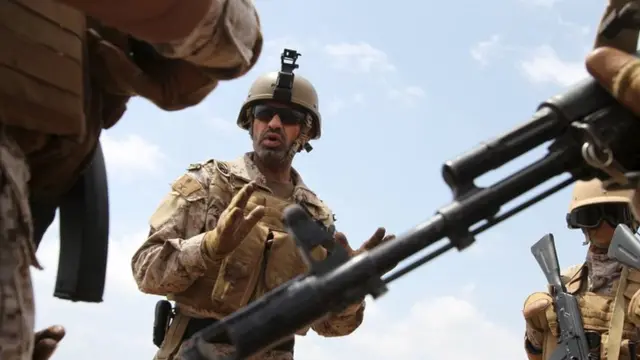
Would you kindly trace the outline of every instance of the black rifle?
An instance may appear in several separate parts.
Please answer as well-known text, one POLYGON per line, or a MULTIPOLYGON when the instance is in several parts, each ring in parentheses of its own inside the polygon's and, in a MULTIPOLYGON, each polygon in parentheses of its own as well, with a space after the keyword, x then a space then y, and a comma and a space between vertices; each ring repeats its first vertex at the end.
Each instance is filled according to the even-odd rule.
MULTIPOLYGON (((607 186, 633 188, 640 184, 640 119, 619 104, 593 78, 587 78, 565 92, 542 103, 530 121, 497 138, 482 144, 452 161, 446 162, 442 169, 443 178, 453 192, 453 202, 437 211, 433 217, 392 241, 350 259, 340 250, 333 251, 324 262, 315 263, 307 253, 309 246, 332 242, 331 237, 309 218, 302 208, 293 205, 284 212, 289 233, 296 239, 300 251, 310 266, 309 273, 292 279, 249 305, 196 334, 182 348, 186 360, 215 359, 204 350, 205 343, 225 332, 236 347, 236 353, 222 359, 242 359, 272 347, 301 328, 362 299, 368 294, 376 298, 387 292, 387 284, 453 248, 461 251, 474 243, 475 236, 578 180, 600 179, 607 181, 607 186), (490 186, 483 188, 473 184, 476 178, 513 160, 547 142, 551 142, 547 155, 490 186), (547 181, 567 172, 568 178, 506 211, 500 212, 505 204, 535 189, 547 181), (385 271, 444 238, 450 241, 417 261, 382 278, 385 271)), ((622 21, 617 16, 609 25, 622 21)))
POLYGON ((555 246, 553 234, 547 234, 532 246, 531 249, 533 255, 537 261, 547 280, 550 288, 550 294, 553 299, 553 305, 557 315, 559 332, 558 342, 558 346, 551 355, 550 360, 589 360, 593 358, 597 358, 597 354, 590 354, 590 347, 585 332, 579 305, 576 298, 572 294, 568 293, 565 285, 562 280, 557 253, 555 246))

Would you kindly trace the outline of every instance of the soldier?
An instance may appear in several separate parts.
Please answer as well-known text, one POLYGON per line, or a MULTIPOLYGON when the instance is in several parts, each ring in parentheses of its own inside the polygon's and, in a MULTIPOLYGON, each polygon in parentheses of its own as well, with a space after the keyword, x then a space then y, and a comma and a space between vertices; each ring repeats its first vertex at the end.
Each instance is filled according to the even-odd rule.
MULTIPOLYGON (((166 296, 176 303, 175 314, 162 340, 155 342, 160 348, 154 359, 177 359, 180 345, 196 332, 239 309, 276 287, 307 270, 297 252, 295 243, 283 226, 282 212, 287 205, 298 203, 318 222, 331 232, 335 230, 333 213, 304 183, 300 175, 292 166, 294 155, 303 149, 310 151, 309 140, 321 138, 321 121, 316 90, 308 80, 299 75, 293 75, 297 53, 285 49, 282 71, 263 74, 253 84, 238 116, 237 125, 248 131, 253 143, 253 151, 233 161, 210 160, 189 166, 188 171, 176 180, 150 220, 149 237, 134 255, 132 261, 133 274, 140 290, 145 293, 166 296), (284 62, 290 55, 294 65, 288 65, 284 62)), ((353 332, 362 323, 365 307, 364 300, 309 326, 318 334, 329 337, 344 336, 353 332)), ((343 233, 334 232, 334 238, 352 254, 368 250, 394 237, 385 235, 385 228, 379 228, 365 244, 355 251, 350 248, 343 233)), ((293 360, 294 336, 257 359, 293 360)), ((234 350, 228 338, 220 337, 211 348, 211 355, 228 354, 234 350)), ((314 249, 313 257, 320 260, 327 254, 322 247, 314 249)), ((306 335, 308 327, 299 331, 297 335, 306 335)), ((155 319, 163 325, 168 319, 155 319)))
POLYGON ((141 95, 166 110, 176 110, 197 104, 223 80, 237 78, 253 67, 261 51, 262 41, 259 20, 252 3, 245 1, 220 2, 211 0, 177 1, 64 1, 78 8, 51 0, 13 0, 1 2, 0 13, 3 54, 0 59, 0 185, 0 309, 0 359, 48 359, 65 330, 57 326, 33 334, 34 316, 33 293, 29 266, 41 268, 36 258, 33 240, 34 228, 28 200, 31 191, 36 199, 51 197, 55 212, 55 199, 69 190, 90 162, 97 147, 100 130, 111 126, 121 117, 129 96, 141 95), (144 42, 153 54, 154 61, 133 52, 130 45, 144 42), (100 26, 98 18, 116 28, 100 26))
MULTIPOLYGON (((615 228, 619 224, 624 224, 635 230, 638 228, 638 222, 632 211, 632 190, 607 191, 603 189, 602 182, 597 180, 578 181, 574 188, 566 220, 569 228, 582 230, 588 250, 585 262, 581 265, 574 266, 563 272, 563 279, 569 292, 577 296, 591 349, 596 358, 603 360, 629 359, 629 351, 630 341, 637 342, 640 338, 635 326, 625 316, 630 299, 640 287, 640 271, 631 269, 608 257, 607 253, 615 228)), ((557 319, 550 295, 546 292, 536 292, 526 299, 523 312, 526 324, 525 347, 529 360, 548 360, 557 345, 558 334, 557 319)))

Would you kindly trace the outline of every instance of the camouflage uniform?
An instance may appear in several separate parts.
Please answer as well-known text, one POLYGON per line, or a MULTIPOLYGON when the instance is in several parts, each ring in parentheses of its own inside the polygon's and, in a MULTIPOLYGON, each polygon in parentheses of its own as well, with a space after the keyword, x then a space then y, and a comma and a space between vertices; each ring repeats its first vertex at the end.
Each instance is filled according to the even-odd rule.
MULTIPOLYGON (((640 271, 628 268, 607 256, 608 243, 599 245, 598 240, 590 239, 587 234, 587 242, 590 246, 583 264, 570 267, 562 273, 568 291, 577 297, 583 320, 585 331, 600 335, 600 347, 591 349, 601 360, 629 359, 629 341, 638 342, 640 338, 636 327, 625 314, 634 295, 640 288, 640 271)), ((548 360, 556 348, 559 333, 557 316, 548 292, 535 292, 527 298, 523 309, 527 323, 525 341, 525 346, 529 360, 548 360)), ((576 182, 572 202, 569 209, 568 222, 573 212, 592 207, 616 205, 625 213, 625 224, 637 228, 637 221, 633 216, 630 208, 633 191, 605 191, 602 186, 602 182, 598 180, 576 182)))
MULTIPOLYGON (((335 232, 333 213, 304 183, 295 169, 290 168, 290 182, 282 183, 269 178, 258 169, 257 160, 264 161, 258 139, 271 130, 282 130, 286 124, 300 130, 289 146, 280 146, 277 167, 291 164, 295 154, 303 149, 312 151, 308 141, 321 136, 321 121, 316 90, 307 79, 292 72, 296 67, 297 51, 284 50, 281 71, 263 74, 253 84, 238 116, 237 125, 251 133, 255 150, 231 162, 211 160, 193 166, 172 184, 172 191, 167 195, 151 218, 149 237, 132 258, 132 270, 139 289, 146 293, 166 296, 175 302, 175 314, 162 337, 155 360, 181 359, 186 340, 199 330, 218 321, 307 270, 307 266, 299 255, 295 241, 288 233, 283 223, 283 210, 292 204, 299 204, 319 223, 323 225, 352 256, 393 238, 381 228, 355 252, 349 247, 344 234, 335 232), (252 134, 256 120, 268 126, 261 134, 252 134), (270 123, 277 117, 281 122, 270 123)), ((345 336, 356 330, 363 321, 365 303, 363 299, 298 331, 296 335, 305 335, 310 328, 324 337, 345 336)), ((293 359, 294 334, 280 344, 252 358, 287 360, 293 359)), ((211 351, 203 356, 228 353, 233 350, 230 339, 223 336, 211 341, 211 351)), ((325 259, 327 250, 319 246, 311 252, 316 261, 325 259)))
MULTIPOLYGON (((145 293, 163 295, 176 302, 179 317, 208 318, 219 319, 244 306, 249 302, 306 270, 305 266, 297 254, 294 241, 286 234, 281 222, 281 212, 285 206, 295 202, 306 208, 313 217, 329 228, 333 223, 333 214, 305 185, 297 172, 293 171, 293 188, 290 194, 273 192, 269 187, 269 183, 252 162, 252 153, 248 153, 233 162, 224 162, 213 160, 191 166, 188 172, 173 183, 172 190, 164 199, 151 219, 151 228, 149 238, 135 254, 132 261, 134 276, 139 288, 145 293), (219 216, 225 209, 236 192, 249 181, 255 181, 261 189, 251 197, 248 213, 258 204, 264 204, 267 209, 267 215, 234 252, 224 259, 207 259, 202 252, 204 234, 215 228, 219 216), (253 256, 266 250, 253 248, 263 243, 273 233, 274 244, 262 260, 253 256)), ((354 331, 363 321, 364 301, 346 309, 343 313, 334 314, 310 327, 319 334, 325 336, 344 336, 354 331)), ((182 341, 186 325, 182 318, 173 320, 156 359, 172 359, 182 341)), ((285 360, 293 358, 292 353, 283 351, 270 351, 258 358, 285 360)), ((216 344, 215 352, 231 351, 232 347, 225 344, 216 344)), ((305 335, 309 328, 300 330, 299 335, 305 335)))
MULTIPOLYGON (((262 41, 259 22, 252 4, 246 2, 231 2, 227 5, 211 0, 197 0, 181 6, 181 12, 170 12, 170 17, 157 18, 171 4, 186 4, 175 0, 153 2, 129 1, 122 9, 108 1, 66 1, 80 9, 50 0, 13 0, 0 2, 0 32, 3 49, 0 61, 0 172, 1 180, 0 275, 0 359, 31 360, 33 349, 34 303, 29 266, 40 268, 35 256, 32 219, 28 200, 31 192, 37 197, 59 196, 71 187, 90 159, 98 141, 100 130, 114 124, 121 116, 128 98, 137 95, 147 98, 168 110, 176 110, 196 104, 215 88, 219 80, 226 80, 241 76, 253 67, 261 51, 262 41), (101 37, 108 32, 113 34, 119 31, 101 26, 103 33, 87 32, 90 23, 97 23, 99 18, 149 43, 161 55, 166 56, 163 65, 136 63, 130 56, 126 40, 116 44, 101 37), (89 18, 81 10, 88 10, 96 18, 89 18), (203 6, 205 11, 197 11, 193 6, 203 6), (107 74, 119 76, 109 78, 107 74)), ((121 33, 120 38, 127 40, 128 35, 121 33)))

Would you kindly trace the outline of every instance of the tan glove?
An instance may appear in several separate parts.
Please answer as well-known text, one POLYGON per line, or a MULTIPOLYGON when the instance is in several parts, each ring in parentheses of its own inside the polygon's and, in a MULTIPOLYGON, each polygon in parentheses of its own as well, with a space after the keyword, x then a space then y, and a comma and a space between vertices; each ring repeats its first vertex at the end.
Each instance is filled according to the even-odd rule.
MULTIPOLYGON (((336 232, 334 235, 334 240, 343 246, 347 250, 348 254, 352 257, 356 256, 366 251, 373 249, 381 244, 391 240, 395 238, 395 235, 391 234, 385 236, 386 231, 384 227, 379 227, 370 238, 361 245, 357 250, 353 250, 350 246, 347 239, 345 234, 341 232, 336 232)), ((384 273, 391 271, 396 265, 384 271, 384 273)))
POLYGON ((265 214, 265 210, 264 206, 258 206, 245 217, 244 211, 249 199, 256 188, 255 182, 251 182, 246 185, 234 196, 226 209, 220 216, 216 227, 204 235, 203 248, 206 255, 213 259, 219 259, 231 253, 242 241, 265 214))
POLYGON ((636 326, 640 326, 640 289, 631 297, 627 310, 627 320, 636 326))
POLYGON ((347 251, 351 257, 353 257, 361 253, 372 249, 378 246, 383 243, 391 240, 395 238, 395 235, 390 234, 385 236, 386 231, 384 227, 379 227, 369 239, 360 246, 357 250, 353 250, 350 246, 347 239, 345 234, 341 232, 336 232, 334 235, 334 240, 341 244, 347 251))
MULTIPOLYGON (((391 240, 395 238, 395 235, 390 234, 385 236, 386 231, 383 227, 379 227, 370 238, 361 245, 357 250, 353 250, 349 244, 345 234, 341 232, 336 232, 333 239, 345 248, 350 257, 353 257, 364 252, 372 249, 383 243, 391 240)), ((364 299, 361 300, 361 301, 351 305, 341 312, 341 315, 355 314, 362 306, 364 299)), ((393 269, 395 266, 383 272, 385 273, 393 269)))
POLYGON ((586 66, 589 73, 609 92, 622 104, 634 112, 636 115, 640 116, 640 60, 634 56, 625 52, 609 47, 601 47, 591 52, 586 59, 586 66))
POLYGON ((32 357, 33 360, 48 360, 55 351, 59 342, 65 337, 65 329, 59 325, 54 325, 35 333, 34 338, 34 349, 32 357))
POLYGON ((525 301, 523 309, 523 313, 526 324, 526 336, 530 343, 537 349, 541 349, 544 338, 544 334, 549 328, 549 323, 546 314, 547 308, 552 305, 552 298, 548 293, 542 292, 537 292, 530 295, 525 301))

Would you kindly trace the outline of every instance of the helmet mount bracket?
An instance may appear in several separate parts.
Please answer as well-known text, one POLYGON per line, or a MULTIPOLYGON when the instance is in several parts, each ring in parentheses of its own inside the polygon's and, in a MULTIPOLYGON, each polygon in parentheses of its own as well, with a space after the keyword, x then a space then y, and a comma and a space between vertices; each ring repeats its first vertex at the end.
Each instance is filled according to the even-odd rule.
POLYGON ((292 96, 292 92, 295 74, 292 72, 300 66, 296 64, 297 58, 302 55, 295 50, 285 48, 281 56, 281 69, 278 74, 273 94, 273 99, 278 101, 287 102, 291 102, 292 96))

